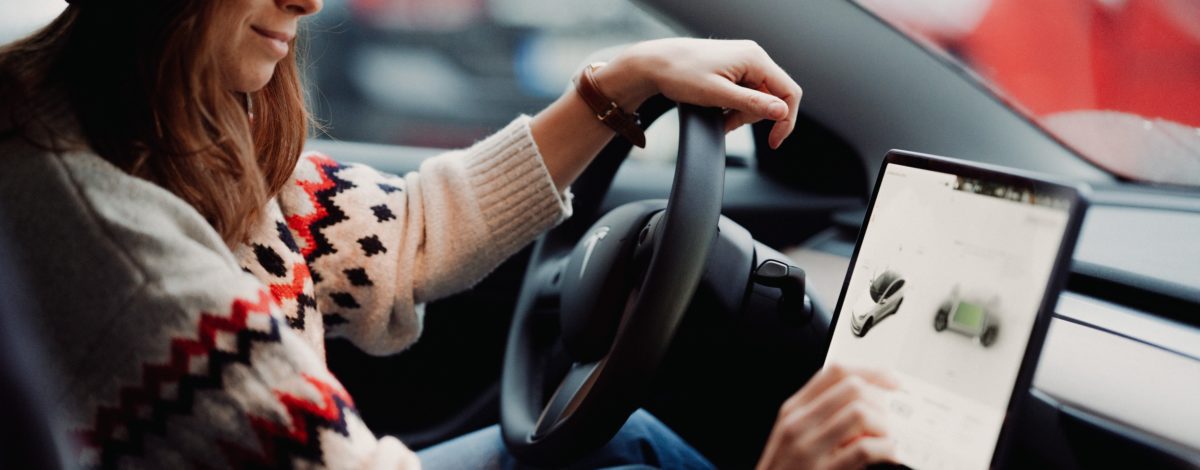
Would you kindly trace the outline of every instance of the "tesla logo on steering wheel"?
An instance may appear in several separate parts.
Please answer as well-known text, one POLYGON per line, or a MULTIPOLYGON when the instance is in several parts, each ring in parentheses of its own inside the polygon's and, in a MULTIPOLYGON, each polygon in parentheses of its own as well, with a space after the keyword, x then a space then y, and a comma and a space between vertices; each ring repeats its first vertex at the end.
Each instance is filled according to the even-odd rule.
POLYGON ((610 230, 610 228, 606 226, 598 229, 588 237, 586 244, 585 252, 580 271, 580 277, 582 280, 591 256, 597 244, 606 237, 610 230))

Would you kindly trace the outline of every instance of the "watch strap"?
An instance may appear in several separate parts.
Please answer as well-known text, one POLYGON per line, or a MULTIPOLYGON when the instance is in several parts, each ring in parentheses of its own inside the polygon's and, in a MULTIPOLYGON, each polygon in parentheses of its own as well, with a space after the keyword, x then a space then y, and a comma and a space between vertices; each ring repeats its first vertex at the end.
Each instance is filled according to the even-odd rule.
POLYGON ((640 127, 640 119, 636 113, 628 113, 621 109, 618 104, 602 92, 594 75, 595 70, 604 64, 590 64, 584 68, 576 83, 577 92, 593 112, 597 119, 639 148, 645 148, 645 133, 640 127))

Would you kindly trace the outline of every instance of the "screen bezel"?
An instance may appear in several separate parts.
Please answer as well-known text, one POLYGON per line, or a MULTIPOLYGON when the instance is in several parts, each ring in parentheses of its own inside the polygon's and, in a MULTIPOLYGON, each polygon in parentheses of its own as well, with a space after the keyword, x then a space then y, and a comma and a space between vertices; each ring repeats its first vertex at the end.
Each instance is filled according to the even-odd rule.
POLYGON ((1085 185, 1056 181, 1043 176, 1013 169, 902 150, 890 150, 886 156, 878 174, 855 246, 831 321, 825 344, 825 354, 822 364, 826 362, 858 257, 876 202, 876 198, 889 165, 894 164, 995 182, 1011 186, 1028 187, 1040 193, 1062 198, 1069 202, 1068 219, 1034 323, 1001 426, 997 442, 988 468, 1003 468, 1012 441, 1019 409, 1027 397, 1049 325, 1050 319, 1069 274, 1072 256, 1088 204, 1087 194, 1091 191, 1085 185))

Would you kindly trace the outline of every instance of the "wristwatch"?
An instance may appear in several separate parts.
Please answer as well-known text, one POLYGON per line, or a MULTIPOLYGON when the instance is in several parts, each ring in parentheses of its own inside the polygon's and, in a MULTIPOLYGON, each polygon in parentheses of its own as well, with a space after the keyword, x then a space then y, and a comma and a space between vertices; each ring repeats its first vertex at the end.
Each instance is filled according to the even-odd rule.
POLYGON ((603 63, 594 63, 585 67, 576 81, 576 91, 595 114, 597 119, 639 148, 645 148, 645 135, 640 126, 639 116, 635 113, 628 113, 620 108, 618 104, 602 92, 594 76, 594 72, 606 64, 603 63))

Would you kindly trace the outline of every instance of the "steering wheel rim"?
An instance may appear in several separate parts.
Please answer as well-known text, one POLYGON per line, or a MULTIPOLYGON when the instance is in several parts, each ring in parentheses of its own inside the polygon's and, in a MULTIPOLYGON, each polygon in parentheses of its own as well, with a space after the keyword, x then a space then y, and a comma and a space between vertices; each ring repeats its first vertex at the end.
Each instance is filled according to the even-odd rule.
MULTIPOLYGON (((578 276, 582 279, 593 249, 610 230, 608 226, 590 228, 573 253, 558 259, 542 259, 545 237, 536 246, 518 301, 507 343, 501 387, 500 408, 502 433, 506 446, 521 462, 552 467, 568 464, 610 440, 642 400, 703 275, 708 254, 716 237, 723 193, 725 164, 724 119, 719 109, 679 105, 680 135, 674 180, 665 210, 642 229, 649 214, 662 205, 644 201, 624 210, 639 222, 624 227, 642 232, 641 241, 651 232, 645 273, 624 306, 611 343, 601 357, 574 358, 552 394, 545 394, 545 368, 556 352, 539 343, 539 326, 545 327, 545 319, 536 313, 540 297, 548 290, 560 289, 559 279, 566 265, 580 266, 578 276)), ((567 354, 580 349, 567 347, 567 354)))

